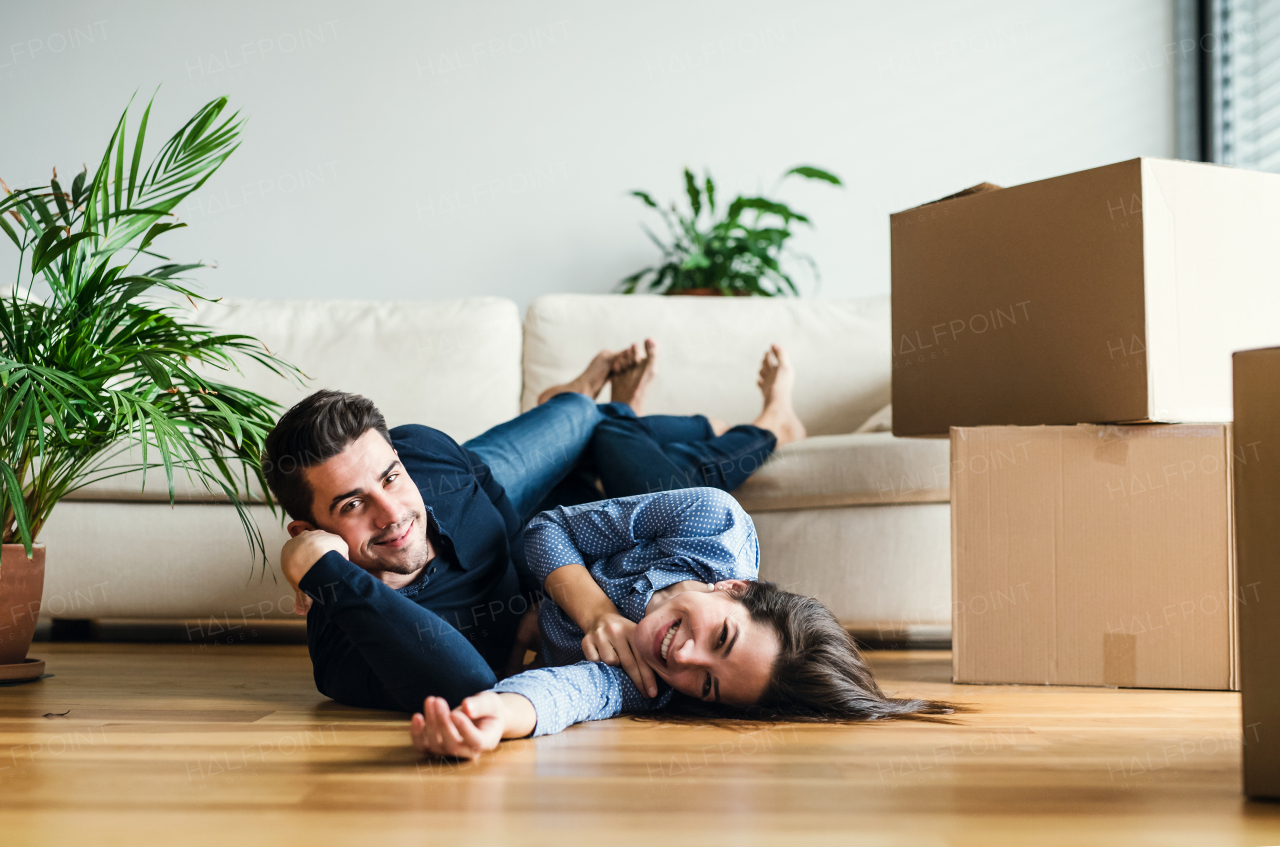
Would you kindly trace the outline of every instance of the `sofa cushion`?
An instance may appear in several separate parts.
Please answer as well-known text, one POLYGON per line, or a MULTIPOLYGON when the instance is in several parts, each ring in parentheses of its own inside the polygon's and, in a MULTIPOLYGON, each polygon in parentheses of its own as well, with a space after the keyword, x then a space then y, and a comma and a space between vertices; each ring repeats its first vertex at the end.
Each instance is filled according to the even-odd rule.
POLYGON ((854 431, 858 433, 892 432, 892 405, 886 405, 865 421, 854 431))
POLYGON ((871 433, 813 437, 782 447, 733 494, 748 512, 773 511, 859 505, 944 502, 949 501, 949 440, 942 438, 896 438, 890 433, 871 433))
MULTIPOLYGON (((439 428, 461 442, 519 413, 521 332, 518 310, 512 301, 492 296, 451 300, 404 302, 279 300, 273 301, 231 300, 200 304, 193 321, 225 331, 246 334, 261 340, 269 350, 298 366, 308 377, 303 383, 283 379, 259 364, 242 363, 243 374, 216 372, 213 378, 253 390, 288 407, 322 387, 361 393, 376 402, 391 427, 407 423, 422 423, 439 428)), ((70 495, 75 499, 168 500, 163 470, 150 470, 143 494, 141 474, 127 474, 94 484, 70 495)), ((180 472, 175 474, 175 489, 182 500, 223 500, 180 472)), ((158 460, 153 450, 148 459, 158 460)))
MULTIPOLYGON (((752 421, 759 413, 762 399, 755 383, 762 356, 772 342, 786 347, 797 369, 795 407, 812 435, 850 433, 889 401, 890 365, 889 297, 884 296, 847 300, 620 295, 550 295, 537 298, 529 308, 524 325, 524 389, 521 408, 530 409, 544 388, 572 379, 601 348, 618 349, 651 335, 660 345, 659 375, 649 394, 646 413, 705 414, 734 424, 752 421)), ((608 400, 608 387, 600 398, 608 400)))
POLYGON ((760 541, 760 578, 779 583, 784 589, 820 599, 845 626, 871 638, 948 639, 951 614, 950 508, 947 503, 924 503, 879 507, 852 507, 751 513, 760 541))

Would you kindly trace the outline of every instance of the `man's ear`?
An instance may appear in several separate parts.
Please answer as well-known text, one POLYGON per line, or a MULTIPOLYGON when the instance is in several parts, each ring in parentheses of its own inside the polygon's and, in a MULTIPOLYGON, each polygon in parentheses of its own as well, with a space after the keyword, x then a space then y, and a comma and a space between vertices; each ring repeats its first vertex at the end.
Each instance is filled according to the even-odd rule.
POLYGON ((739 579, 732 579, 728 580, 723 580, 715 584, 715 589, 721 591, 725 591, 735 598, 739 598, 747 589, 750 584, 750 581, 739 579))
POLYGON ((296 537, 303 532, 318 529, 307 521, 295 520, 287 524, 287 530, 291 537, 296 537))

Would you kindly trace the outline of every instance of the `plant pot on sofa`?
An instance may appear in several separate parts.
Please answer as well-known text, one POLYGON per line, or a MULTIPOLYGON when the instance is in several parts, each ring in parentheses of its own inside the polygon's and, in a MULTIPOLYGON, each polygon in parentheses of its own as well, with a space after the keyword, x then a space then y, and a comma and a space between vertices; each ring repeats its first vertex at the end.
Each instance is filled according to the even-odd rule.
MULTIPOLYGON (((690 214, 682 213, 673 202, 668 209, 642 190, 630 192, 663 217, 671 236, 671 243, 663 243, 651 231, 645 230, 662 251, 662 263, 640 270, 618 282, 621 293, 634 294, 641 288, 660 294, 704 296, 723 294, 766 297, 801 293, 782 265, 788 255, 807 264, 817 282, 817 268, 811 259, 787 248, 793 222, 809 224, 809 219, 782 203, 762 197, 740 196, 717 210, 715 186, 708 172, 701 185, 688 168, 684 169, 685 189, 690 202, 690 214)), ((842 186, 841 180, 831 173, 807 165, 787 170, 782 179, 794 175, 842 186)))
POLYGON ((26 655, 32 641, 40 609, 44 583, 45 549, 43 544, 34 544, 30 560, 22 544, 3 544, 0 548, 0 680, 30 678, 43 672, 43 662, 27 661, 26 655))

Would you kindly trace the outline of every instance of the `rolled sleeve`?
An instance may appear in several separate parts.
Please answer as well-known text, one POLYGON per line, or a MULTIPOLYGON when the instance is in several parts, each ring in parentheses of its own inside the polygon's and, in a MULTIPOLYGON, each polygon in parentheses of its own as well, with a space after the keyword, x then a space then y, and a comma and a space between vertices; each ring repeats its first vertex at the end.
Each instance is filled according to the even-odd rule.
POLYGON ((537 515, 525 529, 525 549, 528 565, 539 585, 544 585, 548 575, 559 568, 573 564, 585 564, 582 555, 563 523, 562 508, 537 515))
POLYGON ((573 665, 527 671, 502 681, 495 686, 494 691, 522 694, 534 705, 537 716, 533 737, 557 733, 576 723, 612 718, 624 713, 663 707, 670 699, 672 690, 668 688, 653 699, 643 697, 622 669, 597 662, 583 661, 573 665))

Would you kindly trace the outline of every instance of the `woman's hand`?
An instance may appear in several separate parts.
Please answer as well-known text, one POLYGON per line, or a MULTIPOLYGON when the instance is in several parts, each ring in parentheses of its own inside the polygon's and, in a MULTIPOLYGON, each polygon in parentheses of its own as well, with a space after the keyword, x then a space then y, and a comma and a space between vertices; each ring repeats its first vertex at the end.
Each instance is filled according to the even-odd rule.
POLYGON ((589 627, 584 628, 586 633, 581 643, 585 659, 622 667, 640 692, 651 698, 657 696, 657 686, 653 670, 636 656, 631 647, 630 638, 636 627, 635 623, 616 613, 601 614, 589 627))
POLYGON ((466 698, 459 707, 450 711, 444 698, 430 697, 425 699, 423 712, 412 716, 410 729, 413 746, 421 753, 475 760, 484 752, 495 749, 503 738, 509 719, 509 710, 502 695, 491 690, 466 698))

